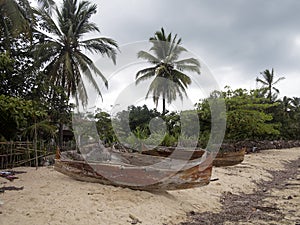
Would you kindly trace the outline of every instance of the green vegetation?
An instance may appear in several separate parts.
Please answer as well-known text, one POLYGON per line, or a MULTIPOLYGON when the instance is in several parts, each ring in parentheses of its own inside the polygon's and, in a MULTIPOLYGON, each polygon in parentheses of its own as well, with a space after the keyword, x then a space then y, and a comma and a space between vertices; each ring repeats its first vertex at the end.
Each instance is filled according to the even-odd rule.
POLYGON ((0 134, 0 138, 8 140, 15 139, 17 138, 17 134, 22 132, 25 128, 31 126, 36 120, 41 120, 47 116, 47 112, 42 109, 34 102, 29 100, 23 100, 19 98, 2 95, 0 95, 0 121, 1 127, 0 134))
MULTIPOLYGON (((110 38, 98 37, 91 39, 84 39, 93 32, 99 33, 99 29, 96 24, 91 21, 92 17, 97 11, 97 6, 88 1, 63 0, 59 9, 53 0, 39 0, 39 6, 34 10, 26 0, 1 0, 0 6, 0 139, 5 141, 16 140, 32 140, 37 137, 49 142, 54 137, 57 144, 62 145, 64 126, 71 126, 71 114, 74 108, 70 101, 72 97, 86 106, 87 100, 86 79, 101 97, 101 93, 95 79, 98 75, 107 88, 108 83, 105 77, 95 65, 87 53, 95 53, 110 58, 115 64, 118 47, 117 42, 110 38)), ((191 73, 200 74, 200 62, 194 58, 179 59, 186 51, 177 35, 166 34, 163 28, 154 34, 149 40, 152 49, 148 52, 142 50, 137 53, 139 58, 151 64, 151 66, 136 72, 136 85, 146 80, 151 81, 147 96, 151 94, 156 105, 162 99, 163 107, 162 113, 144 106, 131 106, 120 112, 113 118, 106 112, 100 109, 93 115, 89 115, 96 124, 100 138, 109 146, 117 142, 120 135, 126 143, 141 146, 141 140, 148 145, 162 145, 175 146, 181 136, 181 144, 188 145, 195 137, 186 130, 182 133, 181 112, 169 112, 166 105, 171 103, 178 97, 182 99, 191 83, 191 73)), ((278 99, 279 90, 275 87, 284 77, 276 78, 274 71, 266 69, 256 80, 263 87, 253 90, 239 89, 233 90, 227 86, 222 92, 213 92, 209 98, 199 100, 195 105, 200 127, 200 133, 198 137, 198 144, 202 146, 206 145, 211 133, 211 109, 210 104, 219 96, 224 96, 226 107, 226 114, 227 122, 225 141, 255 140, 275 139, 300 140, 300 97, 285 97, 278 99)), ((193 121, 188 121, 190 130, 199 129, 193 121)), ((92 123, 86 123, 87 128, 92 123)), ((185 110, 185 114, 192 113, 185 110)))
POLYGON ((113 39, 101 37, 90 39, 83 39, 91 33, 99 33, 99 29, 96 24, 90 21, 92 16, 97 12, 97 6, 87 1, 63 0, 61 9, 51 0, 39 0, 38 8, 32 8, 27 0, 2 0, 0 4, 0 21, 1 25, 0 32, 0 90, 1 100, 8 104, 1 104, 1 125, 1 139, 12 140, 24 138, 32 138, 32 120, 34 120, 34 128, 49 134, 46 139, 51 139, 55 133, 56 141, 61 147, 63 140, 63 126, 71 124, 71 111, 74 107, 68 101, 73 98, 85 105, 87 101, 87 91, 83 79, 87 80, 101 96, 100 90, 92 73, 100 76, 107 87, 108 83, 104 76, 85 52, 94 53, 99 53, 110 58, 115 64, 117 44, 113 39), (41 119, 37 115, 41 110, 45 114, 41 119), (26 112, 29 107, 33 112, 26 112), (15 113, 9 113, 11 109, 15 113))

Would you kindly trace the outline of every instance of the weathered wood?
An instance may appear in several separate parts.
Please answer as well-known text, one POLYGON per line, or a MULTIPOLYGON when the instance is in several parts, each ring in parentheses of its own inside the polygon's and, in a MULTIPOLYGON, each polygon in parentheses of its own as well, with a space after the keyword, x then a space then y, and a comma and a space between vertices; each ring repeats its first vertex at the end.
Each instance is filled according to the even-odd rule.
POLYGON ((220 167, 231 166, 239 164, 242 162, 243 162, 245 153, 246 153, 246 149, 244 148, 239 151, 233 152, 234 151, 224 152, 219 152, 215 158, 213 162, 213 166, 220 167))
MULTIPOLYGON (((200 149, 192 150, 184 149, 180 149, 175 152, 173 148, 168 148, 164 149, 160 148, 159 149, 147 150, 142 152, 142 154, 157 156, 166 157, 170 157, 176 159, 189 159, 193 160, 202 157, 202 156, 205 152, 205 150, 200 149)), ((219 152, 216 156, 213 161, 213 166, 220 167, 231 166, 239 164, 244 160, 244 156, 246 152, 246 151, 245 147, 239 151, 231 151, 219 152)))
MULTIPOLYGON (((184 149, 179 149, 174 152, 175 148, 160 148, 152 150, 144 150, 142 154, 138 153, 119 152, 111 150, 107 161, 95 161, 85 158, 88 162, 85 161, 83 156, 76 153, 75 151, 61 153, 61 159, 56 159, 54 168, 61 173, 82 181, 96 182, 135 189, 146 190, 173 190, 191 188, 207 185, 210 181, 212 166, 230 166, 238 164, 243 161, 245 153, 245 149, 235 152, 219 152, 215 158, 207 152, 208 159, 200 164, 200 160, 206 151, 201 149, 194 150, 184 149), (177 162, 183 168, 176 168, 177 162)), ((93 150, 93 145, 87 147, 93 150)))
POLYGON ((121 162, 92 162, 68 160, 67 158, 56 159, 54 167, 57 171, 76 179, 82 181, 94 182, 111 185, 124 187, 141 190, 174 190, 192 188, 207 185, 210 181, 212 169, 212 161, 209 157, 205 162, 200 163, 196 161, 188 162, 177 160, 167 159, 163 157, 152 156, 133 153, 120 153, 119 155, 114 153, 114 157, 120 157, 121 162), (176 162, 182 163, 182 168, 176 166, 176 162))
POLYGON ((47 145, 47 146, 41 141, 37 142, 37 149, 34 143, 30 142, 26 141, 28 142, 0 142, 0 169, 12 168, 16 166, 20 166, 23 165, 28 166, 35 165, 34 160, 39 159, 53 153, 51 150, 52 146, 51 145, 47 145), (37 153, 38 157, 37 158, 35 153, 37 153))

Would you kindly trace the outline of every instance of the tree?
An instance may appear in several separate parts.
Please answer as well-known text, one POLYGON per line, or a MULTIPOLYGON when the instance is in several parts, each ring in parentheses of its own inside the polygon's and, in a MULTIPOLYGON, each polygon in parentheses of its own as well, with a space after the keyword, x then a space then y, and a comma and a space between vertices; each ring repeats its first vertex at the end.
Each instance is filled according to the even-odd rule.
MULTIPOLYGON (((28 38, 32 36, 33 29, 35 21, 34 11, 30 4, 29 0, 0 0, 0 31, 1 41, 5 49, 9 51, 11 43, 11 38, 15 38, 21 34, 25 34, 28 38)), ((49 10, 54 4, 54 0, 37 0, 45 10, 49 10)))
POLYGON ((83 53, 83 49, 92 53, 100 53, 107 56, 112 59, 115 64, 116 56, 117 43, 111 39, 101 37, 83 40, 84 36, 94 32, 100 32, 96 24, 90 21, 90 17, 97 12, 97 6, 87 1, 68 0, 64 0, 60 10, 56 5, 54 11, 50 14, 49 10, 41 7, 37 9, 37 17, 40 22, 38 27, 41 33, 40 41, 35 47, 36 59, 35 63, 44 68, 44 72, 55 85, 63 87, 65 90, 68 98, 72 96, 81 101, 83 105, 87 105, 87 91, 84 82, 84 78, 93 85, 97 93, 101 96, 100 90, 94 77, 92 72, 101 77, 106 86, 108 85, 107 80, 89 57, 83 53))
POLYGON ((100 140, 102 140, 104 144, 112 145, 117 139, 114 132, 112 125, 111 118, 110 114, 100 109, 99 108, 95 116, 96 121, 96 125, 100 140))
POLYGON ((18 36, 21 33, 29 33, 30 31, 32 15, 29 15, 31 10, 30 4, 27 0, 21 1, 19 2, 15 0, 0 0, 0 22, 1 26, 0 27, 1 45, 3 45, 6 50, 10 50, 10 44, 11 38, 18 36))
POLYGON ((26 100, 19 98, 1 95, 0 96, 0 136, 4 137, 7 140, 12 140, 23 130, 33 124, 34 120, 38 121, 45 118, 47 114, 45 110, 41 109, 35 102, 26 100))
POLYGON ((291 128, 294 132, 294 138, 297 138, 299 141, 300 135, 300 97, 293 97, 291 100, 291 116, 293 121, 292 124, 291 128))
POLYGON ((10 63, 9 67, 4 67, 1 69, 0 86, 0 93, 5 95, 12 96, 24 97, 31 92, 31 88, 36 85, 35 84, 36 75, 33 65, 34 60, 31 51, 30 40, 25 36, 21 35, 15 38, 11 37, 10 42, 9 50, 5 49, 1 43, 0 46, 0 51, 3 50, 6 56, 11 59, 11 63, 10 63))
MULTIPOLYGON (((271 107, 278 105, 278 103, 271 103, 265 102, 264 98, 260 96, 259 90, 252 90, 240 89, 232 90, 230 87, 226 86, 226 90, 222 92, 222 96, 224 96, 226 107, 226 128, 225 141, 255 140, 266 139, 276 137, 280 134, 279 131, 280 124, 274 122, 271 114, 265 111, 271 107)), ((210 108, 213 100, 221 94, 217 90, 211 94, 209 98, 203 100, 196 105, 198 112, 200 123, 200 127, 201 131, 199 140, 199 144, 205 147, 211 132, 211 110, 210 108)), ((220 118, 224 116, 221 113, 220 118)))
POLYGON ((198 60, 194 58, 190 58, 178 60, 181 53, 188 51, 183 47, 181 45, 181 39, 177 39, 177 34, 173 38, 171 33, 166 36, 163 27, 161 31, 157 31, 154 36, 149 39, 152 46, 150 50, 151 53, 144 51, 139 51, 137 57, 145 60, 154 66, 152 66, 138 71, 136 75, 136 84, 148 79, 154 78, 151 83, 146 96, 146 99, 150 93, 153 93, 153 100, 157 107, 159 98, 162 97, 163 105, 163 115, 166 114, 166 108, 165 103, 166 99, 169 104, 176 99, 177 95, 182 99, 184 93, 186 96, 186 89, 191 83, 191 79, 184 71, 200 73, 200 64, 198 60))
POLYGON ((294 97, 290 99, 292 108, 295 112, 296 111, 300 112, 300 97, 294 97))
POLYGON ((278 129, 279 125, 273 122, 273 118, 271 114, 267 112, 268 109, 277 105, 277 103, 268 103, 264 102, 264 99, 259 96, 259 90, 252 90, 248 91, 245 89, 238 89, 233 91, 229 89, 227 92, 224 92, 225 101, 227 110, 227 126, 225 138, 229 140, 243 140, 248 139, 252 140, 261 139, 266 139, 270 137, 277 137, 280 133, 278 129))
POLYGON ((278 78, 275 82, 274 79, 275 79, 274 75, 274 71, 273 67, 271 72, 267 69, 263 72, 261 72, 261 74, 263 77, 263 79, 258 78, 257 76, 256 81, 256 82, 261 83, 263 86, 263 91, 264 89, 267 93, 267 97, 271 103, 272 102, 276 100, 274 99, 276 99, 278 94, 279 94, 279 90, 273 86, 275 85, 282 80, 286 79, 283 77, 278 78), (273 95, 272 91, 276 91, 275 92, 273 95))
MULTIPOLYGON (((61 101, 58 105, 64 108, 69 108, 68 103, 70 97, 75 97, 78 106, 80 100, 82 105, 86 107, 88 99, 86 87, 84 81, 90 82, 97 93, 102 97, 99 87, 95 79, 94 74, 99 75, 107 88, 108 84, 107 80, 94 63, 83 51, 105 55, 112 59, 115 64, 116 60, 116 51, 118 47, 117 43, 113 40, 109 38, 100 37, 89 39, 84 39, 84 35, 88 35, 92 32, 101 32, 96 24, 90 21, 91 16, 97 12, 97 6, 87 1, 68 0, 64 0, 60 9, 55 5, 52 11, 46 8, 40 7, 36 10, 37 17, 39 21, 36 28, 39 32, 39 41, 34 45, 35 61, 35 66, 41 68, 46 76, 52 87, 49 94, 50 98, 59 99, 61 101), (58 86, 60 90, 62 89, 64 93, 56 91, 58 86)), ((59 119, 59 144, 62 145, 62 134, 64 121, 68 120, 68 112, 66 112, 64 118, 66 119, 59 119)), ((61 117, 63 109, 60 108, 54 112, 60 112, 61 117)))
POLYGON ((279 104, 272 108, 272 112, 271 113, 273 117, 273 123, 277 123, 281 125, 280 128, 280 138, 289 139, 293 139, 295 136, 295 132, 292 128, 295 123, 295 121, 293 121, 292 115, 292 111, 291 98, 285 96, 277 101, 275 101, 279 104))
MULTIPOLYGON (((0 87, 0 94, 11 96, 15 96, 30 99, 30 93, 32 92, 32 88, 36 86, 36 81, 38 74, 38 68, 34 67, 34 60, 32 52, 32 46, 39 41, 39 34, 35 31, 36 21, 37 21, 34 13, 34 9, 30 6, 29 0, 0 0, 0 52, 4 52, 11 61, 11 65, 8 67, 1 68, 0 87)), ((50 9, 55 2, 52 0, 38 0, 39 5, 46 9, 50 9)))

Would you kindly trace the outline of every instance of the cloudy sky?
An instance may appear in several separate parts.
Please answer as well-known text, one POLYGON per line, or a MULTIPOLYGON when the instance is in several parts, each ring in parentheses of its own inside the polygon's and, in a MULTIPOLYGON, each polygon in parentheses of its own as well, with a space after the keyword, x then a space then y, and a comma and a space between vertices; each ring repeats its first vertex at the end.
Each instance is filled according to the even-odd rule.
MULTIPOLYGON (((91 18, 100 27, 102 36, 110 37, 118 41, 120 46, 139 41, 146 41, 163 26, 167 32, 177 33, 182 38, 184 46, 200 58, 210 69, 221 88, 228 85, 234 88, 240 87, 249 89, 258 87, 254 79, 265 69, 274 69, 276 78, 283 76, 287 78, 277 85, 281 92, 280 96, 300 96, 300 0, 190 0, 186 1, 178 0, 103 0, 95 2, 98 6, 98 13, 91 18)), ((99 57, 94 59, 98 61, 99 57)))
POLYGON ((221 87, 228 85, 235 87, 256 88, 255 78, 262 71, 274 67, 276 76, 283 76, 287 78, 278 85, 283 95, 300 96, 299 84, 300 80, 300 0, 190 0, 186 1, 178 0, 103 0, 98 2, 98 14, 92 18, 99 26, 103 36, 108 36, 117 40, 120 45, 137 41, 146 40, 162 27, 168 32, 177 33, 183 40, 184 46, 200 57, 209 66, 221 87))

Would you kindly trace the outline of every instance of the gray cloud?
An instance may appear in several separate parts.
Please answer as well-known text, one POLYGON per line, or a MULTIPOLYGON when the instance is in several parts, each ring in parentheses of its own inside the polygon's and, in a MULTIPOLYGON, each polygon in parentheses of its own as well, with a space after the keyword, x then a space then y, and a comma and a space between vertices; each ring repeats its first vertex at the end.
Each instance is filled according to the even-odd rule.
POLYGON ((93 18, 100 27, 103 36, 110 36, 117 40, 120 44, 142 40, 147 40, 157 30, 163 27, 169 32, 177 33, 183 40, 184 46, 202 58, 215 73, 216 79, 219 80, 221 86, 229 85, 235 87, 242 86, 252 81, 255 88, 255 79, 262 70, 274 68, 277 75, 283 75, 287 78, 282 85, 281 93, 295 96, 300 95, 295 77, 300 76, 300 44, 296 45, 296 39, 300 37, 300 0, 223 0, 191 0, 184 2, 180 0, 125 0, 104 0, 98 3, 99 13, 93 18))

